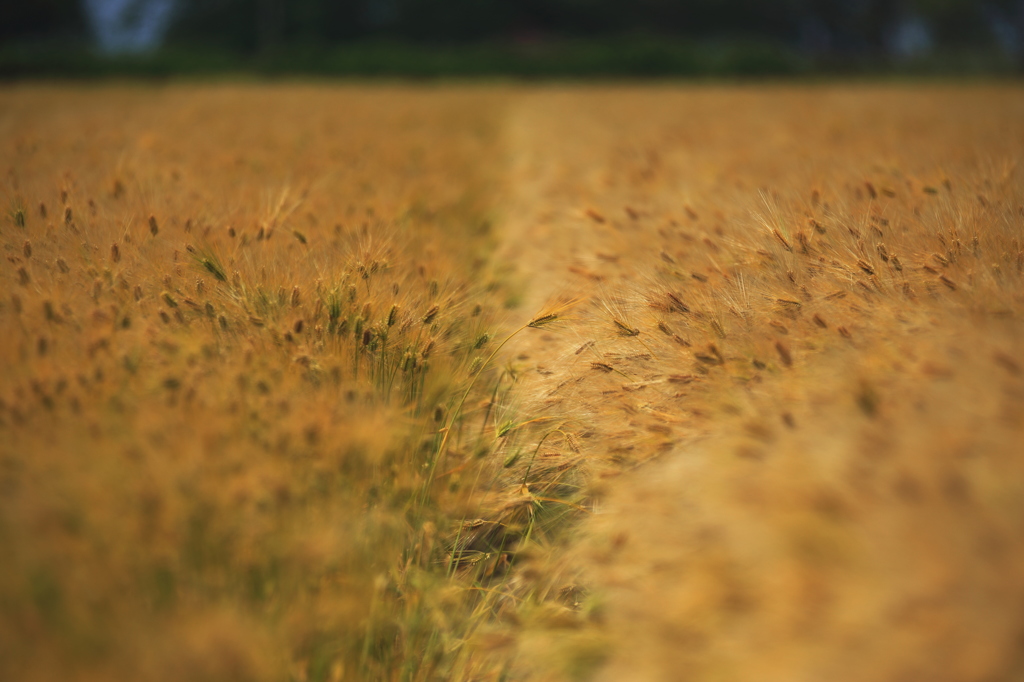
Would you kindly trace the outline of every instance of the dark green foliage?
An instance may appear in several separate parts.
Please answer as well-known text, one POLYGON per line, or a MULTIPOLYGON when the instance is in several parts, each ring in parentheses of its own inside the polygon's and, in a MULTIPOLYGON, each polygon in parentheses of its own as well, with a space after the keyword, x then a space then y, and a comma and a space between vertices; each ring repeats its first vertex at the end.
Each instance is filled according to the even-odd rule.
POLYGON ((103 58, 88 51, 89 31, 77 1, 51 0, 30 3, 0 0, 0 78, 41 76, 80 77, 227 74, 435 77, 513 76, 526 78, 749 76, 886 72, 999 74, 1018 73, 1023 65, 1024 17, 1014 0, 979 3, 968 0, 916 0, 911 2, 800 0, 766 3, 755 0, 695 0, 691 2, 584 0, 501 2, 497 0, 179 0, 166 46, 151 54, 103 58), (929 33, 936 51, 915 62, 893 60, 895 30, 905 19, 919 20, 929 33), (1016 36, 1017 52, 1007 45, 1016 36))

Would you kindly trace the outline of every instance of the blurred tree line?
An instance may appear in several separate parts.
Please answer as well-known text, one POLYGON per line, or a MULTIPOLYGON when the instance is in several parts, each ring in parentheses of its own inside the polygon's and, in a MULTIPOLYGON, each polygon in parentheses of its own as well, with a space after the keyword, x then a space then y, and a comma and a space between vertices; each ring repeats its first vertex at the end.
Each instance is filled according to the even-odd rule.
MULTIPOLYGON (((580 38, 589 39, 638 34, 661 39, 717 39, 771 42, 806 51, 839 53, 885 51, 908 20, 926 28, 928 40, 937 47, 1000 47, 1004 50, 1020 52, 1024 41, 1024 0, 730 0, 493 0, 177 0, 166 38, 171 45, 213 48, 242 53, 263 53, 280 47, 329 46, 360 40, 388 40, 418 44, 460 44, 499 41, 521 43, 580 38)), ((38 40, 87 41, 90 32, 85 5, 111 4, 102 0, 0 0, 0 38, 3 42, 38 40)), ((129 13, 144 13, 148 0, 109 0, 129 13)))
POLYGON ((328 43, 372 37, 421 42, 461 43, 486 40, 602 37, 625 34, 651 34, 662 37, 754 39, 824 50, 881 50, 899 22, 915 17, 926 23, 937 45, 957 47, 989 45, 994 41, 993 22, 1001 22, 1024 39, 1024 0, 908 0, 904 2, 886 0, 635 0, 626 3, 619 0, 181 0, 181 9, 171 39, 229 44, 234 49, 262 50, 286 43, 328 43))

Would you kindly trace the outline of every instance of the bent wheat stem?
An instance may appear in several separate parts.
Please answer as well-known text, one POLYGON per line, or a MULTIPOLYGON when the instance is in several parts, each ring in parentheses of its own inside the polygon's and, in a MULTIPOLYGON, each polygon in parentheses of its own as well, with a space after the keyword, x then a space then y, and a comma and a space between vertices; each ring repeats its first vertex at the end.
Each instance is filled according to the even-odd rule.
POLYGON ((461 416, 462 410, 468 397, 480 376, 507 343, 526 328, 542 328, 559 320, 566 311, 578 302, 574 299, 543 311, 509 334, 500 342, 477 369, 444 427, 442 439, 430 463, 428 477, 423 489, 423 500, 426 500, 434 480, 437 463, 441 456, 446 453, 446 447, 455 422, 461 416))

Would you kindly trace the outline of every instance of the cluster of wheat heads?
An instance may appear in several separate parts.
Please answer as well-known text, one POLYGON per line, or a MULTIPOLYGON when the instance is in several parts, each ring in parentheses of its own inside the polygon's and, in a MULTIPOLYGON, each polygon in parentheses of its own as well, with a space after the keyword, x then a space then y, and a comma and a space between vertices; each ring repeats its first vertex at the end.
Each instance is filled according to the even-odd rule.
POLYGON ((0 321, 0 677, 7 679, 325 680, 442 678, 476 594, 450 575, 438 537, 466 514, 466 495, 456 476, 436 477, 436 466, 454 467, 476 451, 475 434, 461 428, 468 387, 491 390, 483 370, 504 293, 488 286, 482 266, 491 238, 487 228, 490 177, 476 161, 493 154, 495 94, 391 88, 221 87, 17 87, 0 92, 4 166, 0 321))

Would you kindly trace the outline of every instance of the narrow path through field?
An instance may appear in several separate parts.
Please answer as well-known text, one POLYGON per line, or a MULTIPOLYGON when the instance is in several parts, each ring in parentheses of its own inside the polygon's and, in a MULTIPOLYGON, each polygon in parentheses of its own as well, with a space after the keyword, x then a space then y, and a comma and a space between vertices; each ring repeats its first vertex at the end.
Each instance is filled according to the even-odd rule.
MULTIPOLYGON (((520 370, 515 392, 519 414, 540 421, 526 450, 541 442, 536 457, 511 468, 510 487, 515 488, 522 475, 535 495, 548 496, 563 483, 568 469, 590 508, 601 514, 601 497, 614 489, 620 498, 644 480, 623 481, 622 474, 658 457, 678 461, 677 453, 708 433, 708 409, 691 409, 705 391, 691 374, 690 333, 668 326, 685 304, 664 297, 667 292, 652 261, 664 258, 659 246, 685 220, 691 228, 697 220, 693 206, 698 188, 715 178, 701 176, 687 147, 661 151, 642 126, 616 126, 616 119, 625 124, 630 107, 608 110, 617 94, 581 92, 538 92, 518 100, 506 128, 509 174, 501 212, 503 241, 496 257, 497 267, 508 270, 525 291, 518 310, 524 319, 567 300, 575 302, 558 324, 520 334, 509 344, 505 360, 520 370), (545 435, 557 432, 561 436, 545 441, 545 435)), ((525 633, 520 642, 521 661, 530 679, 558 679, 586 671, 606 657, 606 633, 584 627, 570 643, 543 627, 525 633)), ((531 587, 547 598, 577 613, 586 590, 596 587, 606 597, 613 584, 594 573, 582 553, 570 558, 557 552, 537 566, 547 577, 531 587)), ((654 576, 650 563, 623 558, 609 568, 617 581, 626 573, 634 585, 648 584, 654 576)), ((598 545, 616 542, 622 531, 590 522, 570 545, 581 550, 585 538, 598 545)), ((663 548, 657 527, 630 547, 633 556, 654 556, 663 548)), ((671 506, 672 490, 654 490, 644 504, 653 509, 671 506)), ((642 623, 656 603, 646 601, 628 616, 642 623)), ((657 679, 659 663, 633 679, 657 679)), ((639 674, 634 655, 625 655, 623 664, 639 674)), ((626 679, 612 667, 609 679, 626 679)), ((662 130, 668 121, 654 116, 662 130)), ((643 518, 646 509, 629 511, 643 518)))
MULTIPOLYGON (((642 226, 640 213, 623 213, 622 203, 608 214, 601 194, 612 178, 608 157, 617 153, 616 130, 607 117, 588 115, 586 93, 551 92, 523 96, 516 105, 507 129, 510 174, 502 207, 504 240, 495 258, 499 268, 510 268, 513 279, 521 283, 524 293, 518 309, 524 318, 567 301, 573 302, 558 325, 521 334, 510 345, 509 357, 523 368, 518 393, 534 403, 521 406, 526 414, 540 412, 584 437, 591 449, 581 464, 593 475, 612 452, 617 472, 628 459, 642 460, 663 449, 671 429, 661 424, 668 415, 656 411, 659 402, 669 396, 653 346, 663 346, 637 325, 648 320, 644 302, 654 278, 649 261, 654 235, 652 223, 642 226), (624 383, 631 390, 644 392, 641 398, 621 394, 624 383)), ((623 200, 620 188, 612 202, 623 200)), ((638 159, 629 158, 624 165, 633 166, 638 159)))

